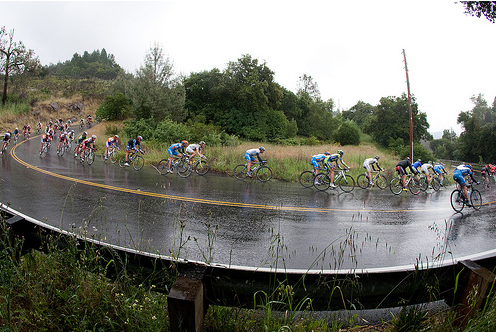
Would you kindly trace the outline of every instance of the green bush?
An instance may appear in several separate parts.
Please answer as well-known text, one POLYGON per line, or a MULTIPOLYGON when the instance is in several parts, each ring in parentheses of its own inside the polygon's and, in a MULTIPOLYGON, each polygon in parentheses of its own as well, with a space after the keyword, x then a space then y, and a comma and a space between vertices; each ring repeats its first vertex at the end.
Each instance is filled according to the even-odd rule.
POLYGON ((319 140, 315 137, 313 136, 311 136, 307 138, 302 138, 300 141, 300 145, 306 145, 315 146, 320 144, 319 140))
POLYGON ((360 143, 360 131, 358 127, 352 122, 351 121, 347 121, 342 123, 338 130, 336 134, 336 141, 342 145, 342 146, 347 145, 359 145, 360 143))
POLYGON ((130 114, 131 110, 131 103, 129 99, 121 93, 118 93, 114 96, 107 96, 102 104, 98 108, 96 112, 96 117, 101 119, 112 120, 121 120, 126 118, 130 114))

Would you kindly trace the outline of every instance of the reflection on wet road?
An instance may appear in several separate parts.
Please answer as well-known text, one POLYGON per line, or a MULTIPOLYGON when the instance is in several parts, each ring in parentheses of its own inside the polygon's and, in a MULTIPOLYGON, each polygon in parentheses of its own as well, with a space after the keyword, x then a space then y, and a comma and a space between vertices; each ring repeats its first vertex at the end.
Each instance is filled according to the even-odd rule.
MULTIPOLYGON (((388 191, 355 189, 349 195, 338 191, 322 192, 303 188, 299 185, 273 181, 264 184, 253 181, 241 182, 230 177, 211 174, 203 177, 193 175, 186 179, 173 175, 161 176, 149 166, 136 173, 132 168, 120 169, 117 165, 105 164, 98 158, 93 165, 81 164, 69 155, 58 157, 53 150, 43 160, 38 156, 39 138, 19 143, 10 154, 2 156, 0 199, 3 203, 9 202, 12 207, 32 217, 65 229, 75 228, 108 242, 166 255, 223 264, 308 269, 366 268, 416 264, 463 256, 493 249, 496 236, 495 204, 485 204, 480 211, 468 210, 454 215, 449 203, 449 195, 452 189, 423 193, 417 196, 406 193, 396 197, 388 191)), ((496 200, 494 191, 483 191, 483 202, 492 202, 496 200)))

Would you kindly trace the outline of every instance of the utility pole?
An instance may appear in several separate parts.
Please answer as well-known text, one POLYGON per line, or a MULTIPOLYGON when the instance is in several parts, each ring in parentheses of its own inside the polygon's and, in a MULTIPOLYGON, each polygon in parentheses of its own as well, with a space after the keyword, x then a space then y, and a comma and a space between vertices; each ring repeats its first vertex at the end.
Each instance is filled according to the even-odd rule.
POLYGON ((408 72, 406 57, 405 51, 403 48, 403 52, 405 67, 406 76, 407 88, 408 98, 409 116, 410 136, 410 157, 413 162, 413 119, 412 110, 411 99, 410 88, 408 72))

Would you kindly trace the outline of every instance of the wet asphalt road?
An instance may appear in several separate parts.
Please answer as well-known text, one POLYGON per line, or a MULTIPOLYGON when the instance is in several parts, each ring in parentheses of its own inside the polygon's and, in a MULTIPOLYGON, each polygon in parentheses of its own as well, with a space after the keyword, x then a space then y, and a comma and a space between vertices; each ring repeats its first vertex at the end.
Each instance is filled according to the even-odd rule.
POLYGON ((430 190, 417 196, 405 193, 395 197, 389 190, 364 190, 357 187, 349 194, 337 190, 325 192, 302 188, 300 185, 274 181, 263 184, 256 181, 238 181, 231 177, 211 174, 201 177, 194 174, 185 179, 175 175, 161 176, 151 167, 144 167, 139 173, 131 168, 121 169, 116 165, 104 164, 98 156, 93 165, 81 164, 70 155, 56 156, 54 146, 43 160, 39 155, 39 136, 8 149, 9 154, 1 156, 0 201, 25 214, 63 229, 73 229, 106 242, 160 254, 221 264, 320 270, 339 269, 362 269, 417 264, 431 264, 442 259, 451 259, 495 249, 496 221, 495 213, 496 189, 482 192, 484 205, 480 211, 465 209, 462 214, 454 214, 449 201, 452 188, 434 192, 430 190))

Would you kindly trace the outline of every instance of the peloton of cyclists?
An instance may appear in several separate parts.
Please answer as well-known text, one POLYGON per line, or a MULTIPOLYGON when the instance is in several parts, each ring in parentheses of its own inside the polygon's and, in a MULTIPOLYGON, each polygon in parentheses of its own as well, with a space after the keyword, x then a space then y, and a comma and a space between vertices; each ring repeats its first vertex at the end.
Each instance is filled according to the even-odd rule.
POLYGON ((195 155, 197 155, 202 158, 204 157, 202 153, 203 148, 204 150, 205 142, 203 141, 201 141, 197 144, 189 144, 186 149, 186 153, 190 154, 189 155, 189 162, 191 163, 192 160, 195 155))
POLYGON ((478 183, 476 184, 480 184, 480 182, 476 181, 473 176, 472 168, 471 164, 464 165, 463 162, 461 165, 457 166, 453 174, 453 179, 457 182, 459 187, 464 190, 463 191, 464 197, 464 202, 467 206, 471 206, 470 202, 469 202, 467 189, 466 182, 464 177, 468 175, 472 180, 472 181, 478 183))
POLYGON ((369 158, 364 160, 363 166, 367 171, 369 182, 369 183, 371 186, 373 185, 371 172, 373 171, 381 171, 383 170, 378 163, 379 157, 380 156, 374 156, 373 158, 369 158), (378 169, 377 170, 375 169, 375 165, 377 165, 378 169))
POLYGON ((330 187, 335 188, 334 181, 334 168, 343 169, 339 166, 338 161, 346 168, 349 169, 349 168, 344 162, 342 158, 344 151, 338 149, 337 153, 328 155, 324 160, 324 162, 328 168, 329 169, 330 177, 330 187), (332 165, 332 162, 335 162, 335 166, 332 165))
POLYGON ((108 154, 109 148, 113 147, 114 148, 119 149, 118 141, 119 137, 116 133, 114 136, 108 138, 106 142, 106 146, 104 155, 106 160, 107 158, 108 160, 108 154))
POLYGON ((126 147, 125 162, 124 166, 129 166, 129 155, 131 151, 135 151, 136 153, 141 152, 143 155, 144 153, 145 152, 141 150, 141 145, 142 137, 138 135, 135 139, 132 139, 128 141, 126 147))
POLYGON ((172 173, 171 167, 174 157, 180 157, 179 153, 183 154, 185 153, 185 149, 188 144, 188 141, 184 140, 180 143, 176 143, 171 145, 168 149, 168 156, 169 154, 168 163, 168 168, 167 172, 172 173))
POLYGON ((412 165, 410 157, 407 157, 396 164, 396 170, 401 178, 401 181, 404 192, 405 191, 409 190, 405 187, 407 172, 406 168, 409 168, 412 174, 417 174, 416 170, 412 167, 412 165))
POLYGON ((251 149, 247 150, 245 154, 245 158, 247 162, 247 175, 248 177, 252 177, 251 170, 251 166, 254 161, 255 163, 255 156, 261 164, 263 161, 260 156, 260 154, 264 153, 265 149, 262 145, 257 149, 251 149))

